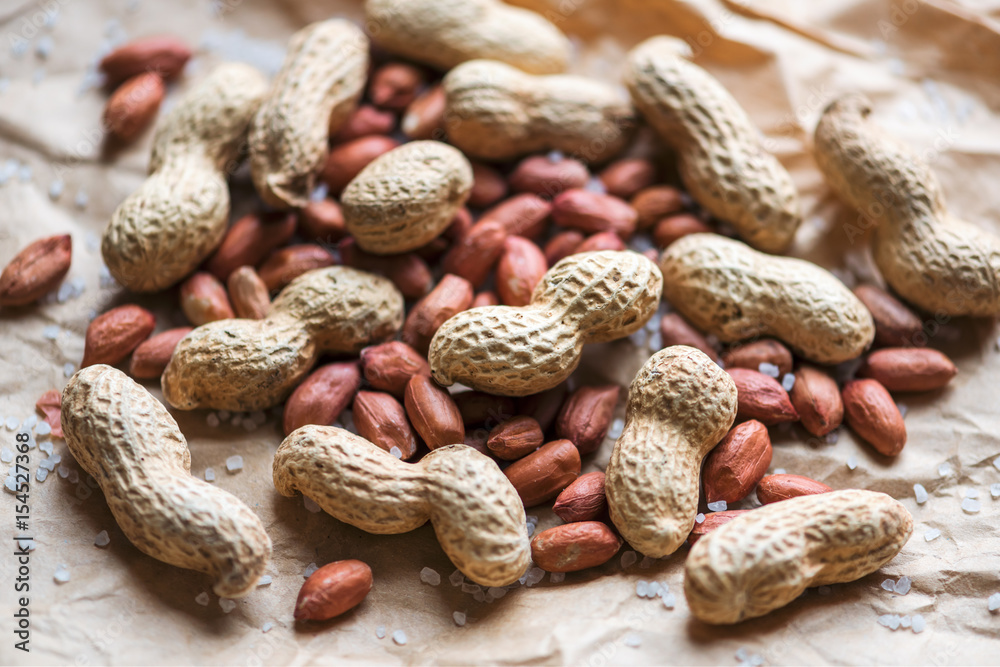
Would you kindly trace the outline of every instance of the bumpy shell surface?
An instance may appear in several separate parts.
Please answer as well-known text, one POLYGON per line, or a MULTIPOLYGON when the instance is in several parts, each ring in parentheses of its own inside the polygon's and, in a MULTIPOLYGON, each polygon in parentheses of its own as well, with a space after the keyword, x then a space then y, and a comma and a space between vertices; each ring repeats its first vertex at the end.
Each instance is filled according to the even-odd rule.
POLYGON ((522 396, 537 393, 553 387, 567 378, 578 365, 583 344, 605 342, 625 337, 640 329, 652 316, 658 307, 663 281, 655 264, 636 252, 601 251, 576 254, 562 260, 549 270, 535 289, 530 305, 522 307, 492 306, 476 308, 459 313, 445 322, 432 339, 428 356, 433 379, 445 386, 458 382, 475 389, 499 395, 522 396))
POLYGON ((361 30, 346 20, 334 19, 311 24, 293 35, 282 67, 265 99, 253 119, 249 133, 250 161, 253 181, 257 191, 267 204, 279 208, 304 206, 309 200, 317 173, 323 166, 327 153, 328 131, 335 131, 353 110, 364 88, 368 71, 369 41, 361 30))
POLYGON ((418 141, 405 144, 382 155, 366 166, 351 182, 342 194, 341 203, 346 227, 362 249, 375 254, 396 254, 419 248, 441 234, 451 223, 459 209, 466 203, 473 184, 472 167, 462 153, 449 145, 435 141, 418 141))
POLYGON ((234 167, 250 121, 267 90, 267 83, 262 74, 247 65, 232 63, 221 65, 182 98, 157 127, 148 179, 116 209, 102 238, 102 255, 111 275, 122 285, 135 292, 148 292, 161 290, 177 282, 194 270, 219 244, 225 232, 230 203, 225 171, 234 167))
POLYGON ((548 74, 566 71, 571 50, 570 41, 555 26, 537 13, 507 5, 495 0, 365 0, 366 19, 377 44, 387 50, 444 69, 450 69, 468 60, 486 58, 505 62, 526 72, 538 74, 548 74))
POLYGON ((612 521, 629 544, 645 555, 656 558, 671 554, 688 538, 698 512, 699 480, 702 459, 725 435, 735 419, 737 407, 737 389, 729 375, 700 350, 685 346, 672 346, 654 354, 639 371, 629 389, 625 427, 616 444, 606 471, 605 488, 612 521))
POLYGON ((875 261, 889 285, 906 300, 930 312, 952 315, 990 316, 1000 314, 1000 239, 949 214, 937 178, 923 159, 915 151, 883 133, 867 119, 872 108, 864 95, 847 95, 829 105, 822 116, 815 133, 816 158, 830 185, 845 202, 859 210, 859 233, 874 221, 878 226, 873 235, 873 252, 875 261))
POLYGON ((394 534, 408 532, 430 520, 441 545, 454 564, 473 581, 485 586, 504 586, 517 580, 527 569, 530 559, 525 514, 518 494, 493 460, 464 445, 449 445, 435 449, 415 464, 404 463, 365 439, 337 427, 305 426, 291 433, 278 448, 273 465, 274 485, 286 497, 301 492, 334 517, 373 534, 394 534))
POLYGON ((664 276, 664 295, 672 305, 701 330, 714 335, 724 342, 735 342, 761 336, 774 336, 795 348, 802 356, 822 364, 835 364, 858 357, 874 339, 874 325, 870 313, 843 283, 826 270, 805 260, 772 256, 755 251, 744 244, 715 234, 691 234, 673 243, 661 255, 660 267, 664 276))
POLYGON ((844 490, 798 497, 770 504, 742 515, 702 537, 692 548, 685 564, 685 595, 692 614, 701 621, 716 624, 730 624, 760 616, 794 601, 806 588, 853 581, 872 573, 894 557, 906 543, 913 529, 913 518, 900 503, 883 493, 861 490, 844 490))
POLYGON ((444 79, 447 109, 447 128, 449 140, 467 154, 486 160, 505 160, 533 152, 557 150, 588 162, 600 162, 619 153, 631 137, 636 124, 636 116, 630 102, 613 87, 585 77, 567 75, 533 76, 497 61, 476 60, 454 68, 444 79))
POLYGON ((190 453, 183 435, 169 412, 142 387, 119 370, 105 365, 93 365, 76 372, 64 390, 62 398, 62 425, 68 447, 81 467, 96 479, 119 526, 131 542, 141 551, 165 563, 206 573, 217 579, 213 590, 221 597, 240 597, 252 591, 271 555, 271 542, 260 519, 237 497, 190 475, 190 453))
POLYGON ((185 410, 204 408, 246 411, 266 409, 282 402, 324 353, 356 353, 365 346, 392 338, 402 326, 404 298, 390 281, 382 277, 345 267, 329 267, 308 272, 293 281, 276 297, 269 315, 264 320, 234 319, 216 321, 196 328, 179 342, 162 376, 163 397, 174 407, 185 410))
POLYGON ((798 195, 790 176, 777 159, 763 148, 759 132, 742 108, 724 87, 706 71, 678 55, 678 39, 655 36, 630 51, 625 80, 637 108, 664 141, 678 153, 680 176, 692 196, 715 216, 732 224, 743 238, 754 247, 772 253, 782 252, 789 246, 801 221, 798 195))

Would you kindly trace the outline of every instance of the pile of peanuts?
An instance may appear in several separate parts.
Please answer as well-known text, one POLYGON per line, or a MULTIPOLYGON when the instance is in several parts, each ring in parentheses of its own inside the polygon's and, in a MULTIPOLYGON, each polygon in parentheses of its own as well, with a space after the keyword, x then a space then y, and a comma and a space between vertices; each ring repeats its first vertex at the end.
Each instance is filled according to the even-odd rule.
MULTIPOLYGON (((602 566, 626 543, 647 557, 664 558, 688 542, 684 593, 693 616, 707 623, 736 623, 793 602, 807 587, 857 580, 894 558, 912 533, 912 518, 901 504, 881 492, 836 489, 799 475, 765 475, 773 456, 768 428, 797 421, 811 437, 826 439, 844 422, 883 457, 898 456, 907 437, 893 393, 941 391, 957 373, 951 360, 927 346, 919 312, 982 316, 1000 313, 1000 241, 948 215, 934 176, 910 149, 881 134, 866 119, 869 103, 855 94, 833 101, 816 130, 816 159, 834 190, 850 205, 876 218, 873 253, 890 291, 869 283, 850 290, 830 272, 810 262, 776 255, 788 250, 803 216, 789 173, 763 147, 750 118, 717 80, 685 57, 683 42, 659 36, 634 47, 623 68, 628 97, 609 84, 564 74, 570 51, 566 37, 539 15, 494 1, 367 0, 367 21, 378 25, 375 51, 360 28, 339 18, 312 24, 293 35, 283 67, 271 83, 246 64, 224 63, 191 87, 156 126, 148 180, 115 211, 103 237, 102 254, 113 277, 131 292, 175 294, 191 326, 155 333, 154 314, 134 304, 114 308, 89 323, 82 366, 62 393, 61 425, 71 452, 100 485, 123 532, 155 559, 212 574, 219 596, 246 596, 265 569, 272 545, 259 518, 238 498, 192 477, 186 442, 172 416, 139 384, 114 367, 128 358, 131 378, 160 381, 167 404, 178 410, 260 411, 283 404, 284 439, 273 460, 274 485, 283 496, 303 494, 340 520, 377 534, 408 532, 430 521, 445 553, 465 576, 484 586, 505 586, 520 579, 531 564, 554 573, 602 566), (624 423, 604 472, 591 472, 623 395, 618 385, 577 386, 571 378, 585 344, 625 339, 661 312, 661 297, 671 307, 658 323, 664 348, 650 356, 627 390, 624 423), (246 152, 261 207, 229 225, 229 178, 246 152), (563 523, 529 538, 524 509, 551 503, 563 523), (676 182, 654 146, 632 141, 644 123, 676 154, 676 182), (699 515, 699 507, 738 503, 755 491, 761 507, 699 515)), ((296 620, 328 619, 361 603, 374 582, 368 565, 350 559, 321 567, 304 585, 295 609, 296 620)), ((0 305, 28 304, 62 281, 72 253, 39 252, 46 239, 22 252, 0 278, 0 305)), ((140 39, 110 57, 115 63, 164 55, 140 39)), ((48 394, 45 413, 59 426, 48 394)))

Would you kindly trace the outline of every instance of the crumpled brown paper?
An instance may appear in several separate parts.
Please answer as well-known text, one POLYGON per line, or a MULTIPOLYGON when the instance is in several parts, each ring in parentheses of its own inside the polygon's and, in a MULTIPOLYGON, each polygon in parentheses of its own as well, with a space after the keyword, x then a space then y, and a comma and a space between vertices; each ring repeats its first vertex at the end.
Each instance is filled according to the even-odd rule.
MULTIPOLYGON (((898 459, 884 461, 844 429, 836 444, 807 443, 798 430, 776 431, 773 467, 811 476, 837 488, 858 487, 884 491, 902 500, 915 516, 915 533, 902 553, 875 575, 819 593, 813 589, 787 608, 735 627, 708 627, 691 619, 681 593, 685 549, 662 561, 640 562, 623 571, 618 557, 604 567, 510 592, 492 603, 480 603, 447 580, 453 569, 428 527, 400 536, 370 536, 276 494, 271 483, 271 458, 281 438, 276 416, 254 432, 230 425, 210 428, 203 412, 175 414, 191 445, 194 475, 213 467, 219 485, 244 499, 261 515, 274 542, 271 580, 227 612, 213 594, 204 607, 195 598, 211 587, 207 577, 160 563, 132 548, 117 527, 100 492, 87 484, 62 441, 54 442, 68 478, 55 471, 31 490, 31 654, 13 649, 14 559, 0 555, 0 664, 215 663, 225 664, 402 663, 732 664, 758 656, 769 664, 983 664, 996 661, 1000 618, 988 611, 987 596, 1000 590, 1000 510, 988 487, 1000 481, 994 462, 1000 453, 997 332, 994 321, 927 321, 932 343, 955 359, 960 371, 949 389, 897 399, 906 404, 909 443, 898 459), (350 557, 372 564, 374 589, 360 608, 326 625, 295 629, 290 613, 307 565, 350 557), (674 610, 635 594, 637 580, 663 581, 678 598, 674 610), (889 630, 875 622, 880 614, 924 615, 926 631, 889 630), (907 596, 888 593, 879 584, 906 575, 914 582, 907 596), (977 492, 982 511, 966 514, 960 505, 968 490, 977 492), (443 575, 436 588, 419 581, 424 566, 443 575), (244 470, 229 475, 224 460, 242 454, 244 470), (912 484, 924 484, 931 500, 917 506, 912 484), (53 574, 61 563, 71 573, 68 583, 55 584, 53 574), (106 549, 93 544, 102 529, 111 535, 106 549), (468 615, 464 628, 452 621, 455 610, 468 615), (397 629, 406 633, 405 646, 391 640, 397 629)), ((862 238, 850 241, 846 229, 858 218, 833 200, 809 154, 811 131, 825 103, 839 93, 861 89, 874 100, 876 120, 929 157, 956 214, 1000 233, 1000 89, 995 85, 1000 67, 1000 5, 994 2, 828 0, 822 3, 756 0, 685 2, 642 0, 519 0, 554 19, 577 43, 576 71, 617 82, 625 50, 651 34, 682 36, 747 109, 800 187, 806 216, 793 253, 866 279, 874 272, 862 238)), ((85 288, 79 297, 0 315, 0 416, 25 419, 43 391, 66 384, 64 365, 79 363, 88 315, 128 300, 156 309, 162 328, 181 324, 169 295, 137 298, 102 285, 96 240, 116 205, 142 182, 151 136, 116 156, 103 155, 98 122, 106 95, 85 85, 104 41, 155 33, 176 33, 204 46, 166 102, 218 60, 238 57, 271 70, 279 63, 287 36, 305 23, 339 13, 360 20, 358 4, 288 0, 283 3, 19 0, 0 9, 4 34, 0 67, 0 171, 9 176, 0 188, 0 262, 37 237, 69 231, 74 236, 74 261, 68 279, 85 288)), ((631 340, 589 348, 579 376, 626 385, 647 354, 631 340)), ((12 495, 0 494, 0 529, 9 546, 14 535, 12 495)), ((233 187, 237 211, 249 201, 249 179, 241 173, 233 187)), ((604 468, 611 439, 584 468, 604 468)), ((549 510, 535 509, 541 530, 557 523, 549 510)), ((13 447, 14 431, 0 428, 0 447, 13 447)), ((32 452, 32 474, 43 455, 32 452)))

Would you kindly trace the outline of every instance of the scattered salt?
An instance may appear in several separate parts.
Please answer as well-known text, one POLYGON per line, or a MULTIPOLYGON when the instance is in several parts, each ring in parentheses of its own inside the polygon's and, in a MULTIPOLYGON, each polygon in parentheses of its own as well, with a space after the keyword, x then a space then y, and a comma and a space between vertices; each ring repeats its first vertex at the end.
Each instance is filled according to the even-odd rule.
POLYGON ((671 592, 667 592, 661 596, 662 603, 665 608, 669 609, 673 609, 676 604, 676 598, 675 594, 671 592))
POLYGON ((636 582, 636 595, 643 598, 647 596, 649 583, 644 580, 640 580, 636 582))
POLYGON ((477 602, 486 602, 486 595, 481 591, 476 591, 473 595, 473 599, 477 602))
POLYGON ((269 632, 274 626, 275 625, 271 622, 266 622, 261 628, 262 632, 265 633, 269 632))
POLYGON ((624 420, 619 418, 614 420, 611 425, 608 432, 608 436, 616 440, 622 434, 624 427, 624 420))
POLYGON ((924 534, 924 539, 928 542, 932 541, 937 538, 941 535, 941 530, 934 528, 927 530, 924 534))
POLYGON ((321 510, 321 508, 314 500, 307 496, 303 495, 303 502, 305 509, 311 513, 319 513, 321 510))
POLYGON ((534 567, 529 570, 525 585, 529 587, 536 585, 544 578, 545 571, 538 567, 534 567))
POLYGON ((50 340, 57 340, 60 334, 61 328, 57 325, 49 325, 45 327, 44 326, 42 334, 45 339, 50 340))
POLYGON ((635 564, 637 560, 637 556, 635 551, 630 550, 623 553, 620 559, 620 564, 623 569, 626 569, 630 567, 635 564))
POLYGON ((914 615, 911 621, 912 631, 918 634, 923 632, 926 626, 925 620, 922 615, 914 615))
POLYGON ((995 468, 999 471, 1000 471, 1000 457, 998 457, 994 459, 992 463, 995 468))
POLYGON ((848 468, 851 470, 855 470, 858 466, 858 460, 856 455, 850 455, 848 458, 846 463, 848 468))
POLYGON ((647 556, 643 556, 642 560, 640 561, 639 566, 642 569, 648 569, 655 560, 647 556))
POLYGON ((37 435, 41 436, 50 435, 52 430, 51 425, 47 422, 43 421, 37 425, 35 430, 37 435))
POLYGON ((231 473, 235 473, 243 469, 243 460, 242 456, 238 455, 234 455, 227 458, 225 463, 227 470, 231 473))
POLYGON ((43 442, 39 444, 39 449, 47 455, 52 456, 53 452, 53 442, 43 442))
POLYGON ((65 564, 59 564, 54 573, 54 580, 58 583, 62 584, 68 582, 70 579, 70 572, 65 564))
POLYGON ((780 370, 778 366, 774 364, 767 362, 761 362, 758 367, 759 372, 770 377, 774 378, 778 378, 780 374, 780 370))
POLYGON ((885 590, 889 592, 894 592, 895 586, 895 582, 890 579, 886 579, 881 583, 881 587, 885 590))
POLYGON ((695 523, 699 524, 703 523, 706 519, 705 514, 701 513, 697 513, 695 519, 695 523))
POLYGON ((204 477, 207 482, 213 482, 216 478, 215 472, 213 468, 206 468, 204 472, 204 477))
POLYGON ((259 579, 257 583, 257 587, 262 587, 270 585, 272 583, 272 579, 271 575, 264 575, 259 579))
POLYGON ((639 648, 642 644, 642 639, 638 634, 634 633, 629 633, 625 635, 623 641, 624 645, 633 648, 639 648))
POLYGON ((5 490, 11 493, 17 493, 18 489, 18 485, 14 476, 8 475, 5 481, 4 486, 5 490))
POLYGON ((384 625, 380 625, 376 627, 375 634, 378 639, 383 639, 386 635, 386 629, 384 625))
POLYGON ((241 420, 241 425, 246 432, 252 432, 256 430, 258 426, 253 420, 248 417, 241 420))
MULTIPOLYGON (((507 594, 507 589, 503 587, 491 587, 487 589, 487 596, 493 599, 499 599, 503 597, 507 594)), ((561 574, 565 576, 563 573, 552 573, 552 577, 557 574, 561 574)))
POLYGON ((6 463, 11 463, 14 459, 14 452, 7 447, 3 447, 0 451, 0 461, 6 463))
POLYGON ((36 471, 36 480, 39 482, 44 482, 48 475, 48 471, 44 468, 39 467, 36 471))
POLYGON ((449 577, 449 581, 452 586, 460 586, 464 581, 464 575, 460 570, 456 569, 449 577))
POLYGON ((940 464, 937 469, 938 475, 941 477, 945 477, 951 474, 952 469, 949 463, 945 462, 940 464))
POLYGON ((461 627, 465 626, 467 619, 467 617, 465 613, 459 611, 455 611, 452 615, 453 620, 456 626, 461 627))
POLYGON ((905 595, 911 590, 912 581, 909 577, 904 575, 895 583, 894 592, 899 595, 905 595))
POLYGON ((232 417, 232 413, 227 410, 221 410, 217 412, 218 418, 222 421, 229 421, 232 417))
POLYGON ((71 469, 68 475, 68 481, 73 484, 76 484, 79 480, 79 474, 77 470, 71 469))
POLYGON ((991 612, 997 611, 1000 607, 1000 593, 993 593, 988 599, 988 610, 991 612))
POLYGON ((64 376, 68 378, 72 376, 75 370, 74 364, 68 362, 64 364, 63 369, 64 376))
POLYGON ((466 583, 462 583, 460 588, 463 593, 470 594, 474 594, 474 593, 482 590, 481 586, 476 584, 466 583))
POLYGON ((70 470, 69 468, 63 465, 60 465, 57 470, 59 476, 64 479, 68 477, 70 470))
POLYGON ((88 195, 83 191, 78 191, 74 199, 74 203, 78 209, 85 209, 89 201, 88 195))
POLYGON ((303 577, 307 579, 314 573, 319 569, 316 563, 312 562, 306 567, 304 572, 303 577))
POLYGON ((1000 483, 995 483, 990 485, 990 493, 992 498, 996 498, 1000 497, 1000 483))
POLYGON ((551 572, 550 575, 550 582, 554 584, 561 583, 565 580, 565 573, 561 572, 551 572))
POLYGON ((8 430, 13 430, 17 428, 20 422, 15 416, 8 416, 5 421, 5 425, 8 430))
POLYGON ((727 511, 727 503, 723 500, 714 502, 708 503, 707 508, 712 512, 727 511))
POLYGON ((94 542, 95 546, 99 547, 103 547, 107 546, 110 542, 110 538, 107 530, 102 530, 96 537, 94 542))
POLYGON ((54 471, 55 467, 51 460, 45 459, 39 462, 39 467, 45 470, 45 471, 50 472, 54 471))
POLYGON ((835 429, 824 436, 824 442, 828 444, 835 444, 838 442, 840 433, 839 429, 835 429))
POLYGON ((977 513, 981 510, 981 505, 979 501, 970 498, 966 498, 962 501, 961 506, 964 511, 968 513, 977 513))
POLYGON ((903 403, 897 403, 897 409, 899 410, 901 417, 905 417, 907 413, 908 409, 907 405, 903 403))
POLYGON ((912 620, 909 615, 905 615, 900 618, 900 627, 907 628, 911 627, 912 620))
POLYGON ((398 459, 402 459, 402 453, 400 449, 396 446, 393 446, 389 451, 389 453, 393 456, 398 459))
POLYGON ((210 597, 208 593, 204 591, 197 596, 196 595, 195 602, 202 606, 207 606, 210 601, 210 597))
POLYGON ((587 182, 584 187, 585 190, 600 194, 606 194, 606 187, 603 181, 599 178, 593 175, 587 182))
POLYGON ((921 504, 926 503, 929 497, 928 493, 925 488, 922 484, 917 483, 913 485, 915 497, 917 504, 921 504))
POLYGON ((424 583, 434 586, 438 586, 441 582, 441 577, 439 573, 433 569, 425 566, 420 572, 420 580, 424 583))
POLYGON ((392 633, 392 639, 394 643, 401 646, 406 644, 408 640, 405 632, 401 630, 397 630, 392 633))
POLYGON ((974 499, 979 497, 979 491, 974 488, 968 488, 965 493, 965 497, 974 499))
POLYGON ((220 598, 219 604, 222 609, 224 613, 228 614, 236 608, 236 602, 230 599, 220 598))
POLYGON ((883 626, 895 630, 899 628, 900 622, 900 618, 898 615, 890 614, 886 614, 878 617, 878 623, 883 626))
POLYGON ((206 422, 208 426, 212 428, 216 428, 220 425, 220 421, 218 417, 215 413, 209 413, 206 417, 206 422))
POLYGON ((782 468, 777 468, 774 470, 774 474, 787 474, 787 473, 786 469, 782 468))
POLYGON ((784 390, 789 392, 793 389, 795 382, 795 376, 790 373, 786 373, 783 377, 781 383, 784 390))

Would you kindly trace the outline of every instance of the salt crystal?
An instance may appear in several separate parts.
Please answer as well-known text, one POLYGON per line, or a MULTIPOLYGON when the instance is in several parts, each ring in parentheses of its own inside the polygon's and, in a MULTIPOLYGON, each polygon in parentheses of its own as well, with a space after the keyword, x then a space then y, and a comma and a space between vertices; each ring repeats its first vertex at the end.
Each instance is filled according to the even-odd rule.
MULTIPOLYGON (((492 597, 494 599, 499 599, 503 597, 507 594, 507 589, 503 587, 490 587, 487 591, 488 596, 492 597)), ((552 573, 552 577, 557 574, 561 574, 565 577, 564 573, 552 573)))
POLYGON ((57 340, 60 334, 61 328, 57 325, 49 325, 44 327, 42 333, 44 338, 48 340, 57 340))
POLYGON ((727 503, 723 500, 714 502, 708 503, 707 508, 712 512, 727 511, 727 503))
POLYGON ((968 513, 977 513, 981 510, 981 505, 979 501, 970 498, 966 498, 962 501, 961 506, 964 511, 968 513))
POLYGON ((881 583, 881 587, 885 590, 889 592, 894 592, 895 586, 895 582, 890 579, 886 579, 881 583))
POLYGON ((486 598, 485 594, 480 590, 473 593, 473 599, 477 602, 485 602, 486 598))
POLYGON ((623 641, 624 645, 633 648, 639 648, 642 644, 642 639, 638 634, 634 633, 630 633, 624 636, 623 641))
POLYGON ((433 569, 425 566, 420 572, 420 580, 424 583, 434 586, 438 586, 441 582, 441 577, 439 573, 433 569))
POLYGON ((54 580, 58 583, 62 584, 68 582, 70 579, 70 572, 65 564, 59 564, 54 573, 54 580))
POLYGON ((89 197, 83 190, 78 191, 74 199, 74 203, 80 210, 85 209, 89 201, 89 197))
POLYGON ((329 188, 325 183, 321 183, 316 186, 310 194, 310 201, 316 202, 323 201, 328 196, 329 188))
POLYGON ((39 448, 40 450, 51 457, 53 455, 53 451, 54 447, 52 442, 49 441, 40 443, 39 448))
POLYGON ((601 194, 606 194, 606 185, 598 177, 592 176, 585 185, 584 189, 590 192, 601 194))
POLYGON ((562 583, 565 579, 565 573, 561 572, 552 572, 550 575, 550 582, 555 584, 562 583))
POLYGON ((394 446, 388 451, 391 455, 398 459, 402 459, 402 453, 398 446, 394 446))
POLYGON ((640 597, 646 597, 648 590, 648 582, 642 580, 636 581, 636 595, 640 597))
POLYGON ((928 542, 932 541, 937 538, 941 535, 941 530, 934 528, 927 530, 924 534, 924 539, 928 542))
POLYGON ((48 193, 51 200, 55 201, 61 196, 64 191, 64 182, 60 179, 55 179, 50 185, 48 193))
POLYGON ((895 583, 894 592, 899 595, 906 595, 910 591, 911 587, 912 581, 909 577, 904 575, 895 583))
POLYGON ((64 364, 63 369, 64 376, 68 378, 72 376, 75 370, 74 364, 68 362, 64 364))
POLYGON ((392 638, 393 642, 401 646, 406 644, 408 640, 405 632, 401 630, 393 631, 392 638))
POLYGON ((55 467, 54 463, 49 459, 45 459, 39 462, 39 467, 45 470, 45 471, 50 472, 54 471, 55 467))
POLYGON ((856 455, 850 455, 847 460, 847 467, 851 470, 855 470, 858 465, 858 460, 856 455))
POLYGON ((63 465, 60 465, 57 470, 59 476, 64 479, 68 477, 70 470, 69 468, 63 465))
POLYGON ((557 150, 552 150, 547 154, 547 158, 549 162, 555 164, 560 162, 564 159, 564 155, 561 151, 557 150))
POLYGON ((230 599, 220 598, 219 604, 222 609, 224 613, 228 614, 236 608, 236 602, 230 599))
POLYGON ((659 596, 663 591, 662 586, 659 582, 655 581, 651 581, 648 585, 647 590, 645 597, 652 599, 659 596))
POLYGON ((215 481, 216 477, 215 473, 213 468, 206 468, 204 472, 204 477, 207 482, 211 482, 215 481))
POLYGON ((38 468, 36 471, 36 480, 40 482, 44 482, 47 477, 48 471, 44 468, 38 468))
POLYGON ((928 493, 925 488, 922 484, 917 483, 913 485, 915 497, 917 504, 922 504, 926 502, 929 497, 928 493))
POLYGON ((102 530, 96 537, 94 542, 95 546, 99 547, 103 547, 107 546, 110 542, 110 538, 107 530, 102 530))
POLYGON ((5 425, 8 430, 13 430, 17 428, 20 422, 17 418, 13 416, 8 416, 5 421, 5 425))
POLYGON ((945 477, 951 474, 952 469, 949 463, 945 462, 940 464, 937 469, 939 477, 945 477))
POLYGON ((258 426, 253 420, 247 417, 241 421, 241 425, 246 432, 252 432, 256 430, 258 426))
POLYGON ((705 514, 701 513, 697 513, 695 519, 696 523, 699 524, 703 523, 706 519, 705 514))
POLYGON ((912 620, 909 615, 903 615, 900 620, 900 627, 907 628, 911 627, 912 620))
POLYGON ((460 570, 456 569, 449 577, 449 581, 452 586, 460 586, 464 581, 464 575, 460 570))
POLYGON ((763 374, 773 378, 777 378, 780 374, 780 370, 778 366, 774 364, 767 362, 761 362, 758 367, 758 371, 763 374))
POLYGON ((14 458, 14 452, 7 447, 3 447, 0 451, 0 461, 7 463, 13 462, 14 458))
POLYGON ((231 419, 232 415, 231 411, 225 410, 221 410, 217 412, 217 414, 220 421, 227 421, 231 419))
POLYGON ((271 622, 266 622, 261 628, 262 632, 265 633, 269 632, 274 626, 275 625, 271 622))
POLYGON ((905 417, 907 413, 908 409, 907 405, 903 403, 897 403, 897 409, 899 410, 901 417, 905 417))
POLYGON ((375 634, 378 639, 383 639, 386 635, 386 629, 384 625, 380 625, 376 627, 375 634))
POLYGON ((655 560, 647 556, 643 556, 642 560, 640 561, 639 566, 642 569, 648 569, 655 560))
POLYGON ((32 177, 32 168, 28 165, 22 165, 19 171, 19 177, 22 182, 29 182, 32 177))
POLYGON ((455 611, 452 615, 453 620, 456 626, 461 627, 465 626, 467 619, 467 617, 465 613, 459 611, 455 611))
POLYGON ((311 513, 318 513, 321 511, 321 507, 310 497, 303 495, 303 501, 305 509, 311 513))
POLYGON ((545 571, 538 567, 534 567, 529 570, 527 579, 526 580, 526 586, 529 587, 536 585, 544 578, 545 571))
POLYGON ((620 559, 620 564, 623 569, 626 569, 634 565, 637 560, 637 556, 635 551, 630 550, 623 553, 620 559))
POLYGON ((204 591, 197 596, 196 595, 195 602, 202 606, 207 606, 210 601, 210 597, 208 593, 204 591))
POLYGON ((993 593, 988 599, 988 610, 991 612, 997 611, 1000 607, 1000 593, 993 593))
POLYGON ((35 430, 37 435, 41 436, 50 435, 52 430, 51 425, 47 422, 43 421, 37 425, 35 430))
POLYGON ((624 419, 615 419, 612 423, 610 428, 608 432, 608 436, 616 440, 622 434, 624 427, 624 419))
POLYGON ((793 388, 795 383, 795 376, 790 373, 786 373, 783 377, 781 383, 782 387, 786 392, 790 392, 793 388))
POLYGON ((824 442, 828 444, 836 444, 839 439, 839 429, 835 429, 824 436, 824 442))
POLYGON ((979 494, 978 490, 974 488, 970 488, 966 490, 965 495, 966 498, 971 498, 973 499, 978 498, 979 494))
MULTIPOLYGON (((994 459, 992 463, 995 468, 999 471, 1000 471, 1000 457, 998 457, 994 459)), ((1000 343, 1000 341, 997 342, 1000 343)))
POLYGON ((778 468, 774 470, 774 474, 787 474, 787 473, 786 469, 782 468, 778 468))
POLYGON ((71 469, 68 476, 68 481, 73 484, 76 484, 79 480, 79 474, 77 470, 71 469))
POLYGON ((925 630, 926 625, 925 621, 922 615, 916 615, 912 617, 911 625, 913 632, 917 634, 921 633, 925 630))
POLYGON ((991 497, 995 499, 1000 497, 1000 483, 995 483, 990 485, 990 491, 991 497))
POLYGON ((214 413, 209 413, 206 417, 206 422, 209 427, 213 428, 217 428, 221 423, 219 417, 214 413))
POLYGON ((466 583, 461 583, 461 592, 468 594, 473 594, 478 591, 482 591, 481 586, 476 584, 466 583))
POLYGON ((304 572, 303 577, 307 579, 314 573, 319 569, 316 563, 312 562, 306 567, 304 572))
POLYGON ((233 473, 240 471, 243 467, 243 460, 242 456, 238 455, 234 455, 227 458, 225 463, 227 468, 228 472, 233 473))
POLYGON ((898 629, 900 621, 898 615, 886 614, 878 617, 877 622, 881 625, 889 628, 893 630, 898 629))
POLYGON ((272 575, 264 575, 259 579, 257 583, 257 587, 262 587, 270 585, 272 582, 272 575))
POLYGON ((13 493, 17 493, 18 487, 15 477, 9 474, 5 480, 4 487, 8 492, 13 493))
POLYGON ((255 423, 259 426, 265 424, 267 420, 266 412, 261 411, 255 411, 250 413, 250 417, 254 423, 255 423))

